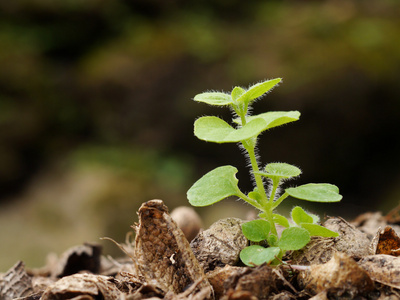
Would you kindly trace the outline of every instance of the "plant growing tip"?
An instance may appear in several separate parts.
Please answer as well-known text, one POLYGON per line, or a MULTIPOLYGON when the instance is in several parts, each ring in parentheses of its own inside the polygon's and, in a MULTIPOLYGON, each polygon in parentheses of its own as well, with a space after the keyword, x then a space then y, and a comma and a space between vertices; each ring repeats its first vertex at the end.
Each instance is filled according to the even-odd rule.
POLYGON ((270 247, 266 248, 258 244, 247 247, 241 251, 240 258, 247 266, 254 266, 264 263, 279 264, 283 256, 287 250, 297 250, 303 248, 310 240, 311 236, 335 237, 339 234, 319 225, 319 217, 306 212, 299 206, 293 208, 291 214, 292 224, 285 216, 275 213, 275 209, 289 196, 303 200, 315 202, 339 202, 342 198, 338 188, 331 184, 309 184, 283 189, 282 193, 278 194, 283 183, 300 175, 301 171, 298 167, 285 163, 270 163, 260 170, 255 151, 259 135, 265 131, 298 120, 300 116, 299 111, 281 111, 267 112, 256 115, 250 115, 249 110, 252 103, 267 93, 280 82, 282 78, 277 78, 258 83, 246 89, 239 87, 234 87, 231 93, 212 92, 202 93, 195 96, 193 100, 216 106, 227 106, 233 110, 235 116, 230 124, 215 116, 208 116, 197 119, 194 124, 194 134, 201 140, 218 143, 240 143, 246 151, 250 161, 255 184, 254 190, 246 194, 239 189, 236 174, 238 170, 232 166, 224 166, 216 168, 203 176, 188 190, 187 195, 190 204, 194 206, 208 206, 231 196, 239 197, 260 211, 259 219, 247 222, 242 225, 242 230, 247 239, 255 243, 265 242, 270 247), (277 224, 285 228, 279 237, 276 228, 277 224))

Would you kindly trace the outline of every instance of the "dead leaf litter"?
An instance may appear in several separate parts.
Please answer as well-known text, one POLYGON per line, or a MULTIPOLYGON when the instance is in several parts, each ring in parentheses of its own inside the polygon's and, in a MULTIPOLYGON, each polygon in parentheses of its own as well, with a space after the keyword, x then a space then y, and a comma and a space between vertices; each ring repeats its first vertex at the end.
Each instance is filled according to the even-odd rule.
POLYGON ((277 267, 266 265, 250 268, 241 264, 238 253, 249 244, 241 231, 242 220, 233 218, 220 220, 206 230, 200 230, 201 220, 192 209, 181 208, 170 215, 167 206, 160 200, 151 200, 142 204, 138 212, 139 222, 133 227, 136 235, 134 242, 128 240, 118 245, 127 256, 119 258, 103 257, 100 245, 86 244, 70 248, 58 258, 53 257, 45 267, 38 269, 26 269, 23 262, 18 262, 8 271, 0 275, 0 299, 51 300, 76 299, 127 299, 131 300, 152 299, 182 300, 191 299, 255 300, 260 299, 375 299, 379 300, 400 299, 400 263, 399 212, 395 209, 386 218, 379 213, 368 213, 360 216, 350 223, 341 218, 330 218, 323 225, 339 233, 337 238, 313 237, 308 245, 301 250, 288 252, 284 258, 285 263, 277 267))

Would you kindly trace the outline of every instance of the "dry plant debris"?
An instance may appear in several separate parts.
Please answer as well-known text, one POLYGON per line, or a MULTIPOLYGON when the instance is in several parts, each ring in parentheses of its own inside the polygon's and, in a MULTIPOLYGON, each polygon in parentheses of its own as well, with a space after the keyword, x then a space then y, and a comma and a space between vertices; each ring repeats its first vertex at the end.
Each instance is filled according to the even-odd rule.
MULTIPOLYGON (((287 263, 275 268, 265 264, 254 268, 243 266, 238 258, 239 251, 249 244, 240 231, 241 220, 237 219, 220 220, 208 229, 200 232, 190 244, 180 227, 168 213, 168 209, 161 200, 152 200, 143 204, 138 211, 139 223, 134 226, 136 234, 134 244, 128 240, 119 246, 128 256, 115 259, 102 257, 100 246, 88 244, 73 247, 41 269, 31 270, 25 268, 23 262, 18 262, 7 272, 0 275, 0 299, 40 300, 89 299, 127 299, 131 300, 154 299, 178 300, 191 299, 199 300, 208 299, 244 300, 268 299, 272 300, 333 299, 368 299, 379 300, 400 299, 400 264, 399 249, 400 241, 396 228, 397 224, 389 224, 384 216, 374 214, 378 218, 369 221, 368 230, 372 232, 370 225, 374 222, 378 225, 373 235, 364 231, 367 220, 360 218, 351 224, 340 218, 331 218, 325 222, 325 226, 340 233, 338 238, 313 238, 307 246, 300 251, 287 252, 284 259, 287 263)), ((178 222, 184 227, 185 222, 178 222)))
POLYGON ((308 291, 312 294, 316 294, 328 290, 335 290, 339 297, 344 294, 351 295, 352 298, 361 294, 367 294, 374 289, 374 285, 367 272, 363 269, 350 257, 344 253, 336 252, 330 261, 324 264, 316 265, 311 265, 309 269, 301 272, 298 278, 300 286, 308 291))
POLYGON ((212 287, 206 279, 204 272, 193 253, 187 240, 182 231, 168 213, 168 209, 161 200, 152 200, 143 204, 139 210, 139 225, 135 227, 136 232, 135 247, 135 256, 137 260, 137 267, 140 275, 148 282, 155 281, 164 292, 170 291, 177 294, 182 292, 189 287, 194 284, 198 285, 197 290, 203 290, 204 289, 208 291, 207 298, 212 296, 212 287))
POLYGON ((244 236, 242 232, 241 225, 243 221, 237 218, 226 218, 218 221, 211 225, 210 228, 199 233, 192 241, 190 245, 196 257, 199 261, 205 272, 211 271, 218 267, 222 267, 226 265, 234 265, 238 264, 240 251, 250 243, 248 241, 244 236))

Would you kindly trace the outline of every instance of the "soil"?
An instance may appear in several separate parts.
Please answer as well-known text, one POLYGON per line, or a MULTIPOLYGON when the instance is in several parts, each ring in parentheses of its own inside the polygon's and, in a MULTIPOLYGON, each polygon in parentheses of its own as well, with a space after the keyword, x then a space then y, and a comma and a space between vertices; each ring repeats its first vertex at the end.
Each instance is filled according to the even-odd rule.
POLYGON ((338 218, 330 218, 324 222, 324 226, 339 233, 337 238, 314 237, 303 250, 288 252, 280 266, 263 265, 249 268, 241 264, 238 253, 250 243, 241 233, 242 220, 234 218, 219 220, 206 230, 200 230, 201 220, 191 208, 181 208, 169 214, 168 209, 161 200, 152 200, 142 204, 138 212, 140 223, 132 226, 136 234, 133 242, 128 234, 125 244, 115 243, 126 255, 116 259, 102 256, 100 245, 86 244, 73 247, 41 269, 27 269, 22 262, 18 262, 7 272, 0 275, 0 299, 134 299, 222 299, 226 300, 271 299, 400 299, 400 223, 399 206, 385 217, 380 212, 363 214, 351 222, 338 218))

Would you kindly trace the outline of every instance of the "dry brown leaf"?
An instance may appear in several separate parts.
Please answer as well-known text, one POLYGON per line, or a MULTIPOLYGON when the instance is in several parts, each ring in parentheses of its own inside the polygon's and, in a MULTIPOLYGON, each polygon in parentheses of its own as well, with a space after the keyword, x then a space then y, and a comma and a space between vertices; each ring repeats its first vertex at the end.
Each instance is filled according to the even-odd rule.
POLYGON ((396 257, 391 255, 379 254, 367 256, 360 260, 358 263, 363 269, 367 271, 372 280, 374 280, 378 282, 395 288, 400 289, 400 257, 396 257))
POLYGON ((214 270, 209 272, 206 274, 207 278, 212 286, 214 290, 215 296, 217 299, 223 295, 224 291, 224 283, 229 277, 233 276, 239 272, 243 268, 229 265, 225 265, 225 267, 221 268, 219 267, 214 270))
POLYGON ((382 232, 378 232, 379 236, 378 242, 376 248, 375 254, 386 254, 396 256, 400 256, 400 238, 396 233, 390 226, 386 226, 384 230, 382 232))
POLYGON ((206 290, 208 294, 205 298, 211 298, 213 294, 212 288, 206 278, 202 269, 194 255, 186 238, 181 230, 173 220, 168 213, 168 209, 161 200, 151 200, 141 205, 138 213, 139 217, 139 225, 136 227, 135 252, 139 274, 144 277, 147 282, 157 282, 160 288, 166 293, 170 291, 176 294, 181 293, 195 283, 200 282, 194 292, 195 293, 206 290))
POLYGON ((85 270, 93 273, 97 273, 100 268, 100 260, 102 248, 101 245, 95 244, 85 243, 85 244, 76 246, 69 249, 64 252, 61 256, 54 268, 51 272, 53 277, 62 277, 74 274, 85 270))
POLYGON ((56 300, 70 299, 74 297, 79 297, 85 299, 91 299, 91 298, 112 300, 121 298, 121 293, 116 286, 114 278, 106 276, 89 274, 75 274, 73 275, 64 277, 48 287, 42 295, 41 300, 51 300, 58 299, 56 300))
POLYGON ((309 269, 300 273, 298 278, 299 282, 299 285, 309 291, 313 294, 317 294, 327 290, 335 289, 339 295, 345 293, 354 296, 370 292, 374 287, 373 283, 366 271, 359 267, 355 261, 345 253, 337 252, 329 262, 319 265, 311 265, 309 269))
POLYGON ((31 278, 26 272, 24 263, 21 261, 19 261, 5 274, 0 278, 0 299, 5 300, 18 298, 27 296, 33 293, 32 282, 31 278))

